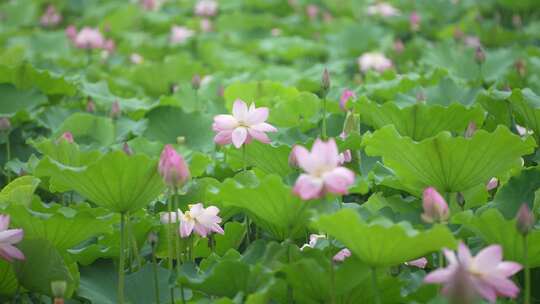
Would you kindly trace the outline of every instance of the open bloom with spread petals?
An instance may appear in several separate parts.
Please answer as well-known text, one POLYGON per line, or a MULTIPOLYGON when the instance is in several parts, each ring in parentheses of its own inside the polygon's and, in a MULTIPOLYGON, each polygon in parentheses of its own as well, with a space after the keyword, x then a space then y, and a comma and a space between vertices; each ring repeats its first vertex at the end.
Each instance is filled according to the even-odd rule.
POLYGON ((84 27, 76 34, 73 41, 76 47, 83 49, 100 49, 105 47, 105 43, 106 41, 104 37, 98 28, 84 27))
POLYGON ((188 180, 190 176, 190 172, 188 167, 185 161, 181 155, 170 145, 166 145, 164 149, 161 154, 158 169, 161 176, 166 184, 170 187, 180 187, 188 180))
POLYGON ((178 26, 174 25, 171 29, 170 38, 170 43, 174 45, 179 44, 181 44, 185 42, 195 34, 195 32, 186 27, 182 26, 178 26))
POLYGON ((0 257, 1 257, 10 262, 14 260, 12 259, 24 260, 25 258, 24 254, 17 248, 13 245, 21 241, 24 235, 23 229, 8 229, 9 225, 10 219, 9 215, 0 215, 0 257))
POLYGON ((424 190, 423 195, 423 209, 424 211, 421 217, 425 222, 429 223, 440 222, 444 222, 448 219, 449 215, 449 211, 448 206, 446 202, 443 197, 439 194, 435 188, 429 187, 424 190))
POLYGON ((438 269, 428 274, 423 280, 427 283, 440 283, 444 285, 442 292, 447 295, 460 282, 455 282, 456 278, 465 279, 471 283, 460 287, 470 289, 470 291, 495 304, 497 296, 502 296, 514 298, 518 295, 519 289, 509 277, 521 270, 522 266, 518 263, 507 261, 502 261, 502 250, 500 245, 491 245, 481 250, 476 256, 472 256, 467 246, 461 242, 456 255, 455 252, 445 249, 444 254, 449 264, 446 268, 438 269), (459 271, 462 275, 455 275, 459 271))
POLYGON ((342 93, 340 97, 339 104, 341 109, 345 111, 347 108, 347 103, 352 99, 356 98, 356 94, 351 90, 345 89, 342 93))
POLYGON ((332 259, 333 259, 334 262, 342 262, 346 259, 352 255, 352 254, 349 249, 345 248, 344 248, 334 255, 332 259))
POLYGON ((380 72, 382 72, 388 69, 392 68, 393 64, 391 60, 387 58, 384 54, 376 52, 368 52, 361 55, 358 59, 358 63, 359 67, 362 72, 366 72, 369 70, 374 70, 380 72))
POLYGON ((218 10, 218 5, 217 1, 211 0, 199 0, 196 4, 194 9, 194 13, 198 16, 207 17, 211 17, 216 15, 218 10))
POLYGON ((371 16, 376 15, 382 16, 383 17, 387 17, 398 16, 400 13, 400 11, 391 5, 387 3, 382 2, 372 5, 370 5, 367 9, 367 14, 371 16))
POLYGON ((326 142, 317 139, 313 145, 311 152, 302 146, 298 146, 294 149, 295 157, 299 166, 306 172, 301 174, 297 180, 293 189, 294 193, 304 200, 319 198, 327 193, 346 194, 350 185, 354 183, 354 173, 350 170, 344 167, 339 166, 339 156, 337 146, 333 138, 326 142))
POLYGON ((424 269, 428 263, 427 259, 424 257, 418 259, 406 262, 405 261, 405 265, 412 266, 424 269))
POLYGON ((254 139, 264 143, 270 143, 270 139, 265 132, 277 132, 276 128, 265 122, 268 118, 269 112, 268 108, 264 107, 257 108, 252 103, 249 108, 244 101, 238 99, 233 103, 232 115, 218 115, 214 117, 213 130, 217 132, 214 140, 218 145, 223 145, 232 143, 236 148, 240 148, 244 144, 248 144, 254 139))
POLYGON ((210 206, 207 208, 203 207, 202 203, 196 203, 198 204, 189 205, 190 210, 180 214, 180 236, 183 238, 190 236, 193 231, 202 237, 206 237, 209 233, 213 232, 221 234, 225 234, 219 224, 223 220, 218 216, 219 210, 216 206, 210 206))

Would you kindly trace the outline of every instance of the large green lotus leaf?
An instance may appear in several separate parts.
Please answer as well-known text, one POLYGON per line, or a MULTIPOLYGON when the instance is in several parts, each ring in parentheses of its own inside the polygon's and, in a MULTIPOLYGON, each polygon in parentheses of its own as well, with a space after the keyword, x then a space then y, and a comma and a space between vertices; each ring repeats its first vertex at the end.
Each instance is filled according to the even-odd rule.
MULTIPOLYGON (((372 289, 372 275, 370 267, 355 257, 348 258, 343 263, 335 264, 320 250, 305 249, 302 253, 301 258, 285 266, 282 271, 286 273, 286 280, 290 284, 294 291, 293 295, 297 303, 329 303, 332 299, 332 291, 335 297, 337 303, 370 303, 374 301, 374 293, 372 289), (330 267, 334 267, 333 274, 330 267), (361 290, 365 292, 358 292, 361 290)), ((389 275, 388 269, 381 268, 377 270, 378 285, 380 289, 381 296, 385 303, 389 303, 393 300, 399 303, 400 297, 400 284, 397 279, 389 275)))
POLYGON ((17 178, 3 188, 0 192, 0 204, 8 204, 25 205, 25 206, 29 205, 33 197, 35 191, 40 183, 40 179, 33 176, 22 176, 17 178))
POLYGON ((486 118, 485 124, 482 128, 489 130, 494 130, 497 126, 501 124, 510 127, 512 124, 513 115, 511 115, 511 107, 507 100, 511 94, 511 92, 502 91, 491 89, 490 90, 482 92, 477 96, 476 102, 482 106, 486 110, 488 114, 486 118))
POLYGON ((454 192, 463 191, 488 181, 491 177, 504 175, 510 169, 521 166, 521 156, 531 153, 536 145, 531 137, 523 139, 513 134, 505 127, 501 126, 491 133, 481 130, 477 131, 472 138, 453 137, 447 132, 440 133, 435 137, 416 142, 407 137, 402 137, 391 124, 363 138, 363 144, 366 148, 366 154, 373 156, 382 156, 384 164, 394 171, 400 182, 419 193, 428 186, 433 186, 443 192, 454 192))
POLYGON ((428 230, 420 231, 415 229, 407 222, 394 223, 382 218, 369 223, 363 220, 357 212, 351 209, 343 209, 333 214, 322 215, 314 221, 314 227, 334 237, 348 248, 359 258, 366 263, 373 266, 392 266, 421 257, 431 252, 439 250, 444 247, 454 247, 455 239, 446 226, 437 225, 428 230))
POLYGON ((138 99, 132 98, 126 98, 114 95, 110 90, 107 82, 103 81, 92 83, 84 81, 82 82, 81 91, 87 96, 91 97, 96 103, 98 107, 102 107, 104 111, 109 111, 111 107, 114 102, 118 102, 120 106, 121 110, 128 111, 141 111, 149 109, 150 105, 138 99))
POLYGON ((247 183, 239 176, 225 180, 219 188, 208 190, 213 192, 213 201, 219 202, 226 207, 235 207, 248 213, 255 223, 263 229, 271 234, 276 239, 283 240, 289 237, 298 236, 305 228, 308 215, 308 207, 303 204, 313 204, 313 202, 305 202, 293 195, 291 187, 284 184, 281 177, 273 174, 269 174, 259 180, 253 176, 247 183))
MULTIPOLYGON (((496 209, 489 209, 479 214, 475 214, 470 210, 455 215, 451 218, 452 223, 460 224, 480 237, 488 244, 498 244, 502 246, 505 259, 523 263, 523 238, 517 229, 515 219, 505 219, 501 213, 496 209)), ((528 238, 528 261, 531 268, 540 266, 540 230, 536 229, 529 233, 528 238)))
MULTIPOLYGON (((70 143, 65 140, 58 140, 44 139, 40 141, 31 142, 34 147, 42 154, 64 165, 68 166, 79 167, 84 166, 98 159, 101 155, 101 153, 97 151, 81 151, 78 144, 74 143, 70 143)), ((34 171, 39 172, 39 163, 34 171)), ((38 177, 39 174, 35 173, 38 177)))
POLYGON ((55 134, 56 137, 60 136, 63 132, 72 132, 74 139, 77 143, 88 145, 96 145, 96 147, 109 146, 114 142, 115 136, 115 128, 110 118, 102 117, 90 114, 91 113, 74 113, 66 119, 55 134))
POLYGON ((509 99, 512 105, 515 115, 517 119, 517 123, 525 127, 534 131, 534 136, 539 143, 540 141, 540 96, 536 95, 534 92, 527 88, 522 90, 518 89, 514 89, 509 99))
MULTIPOLYGON (((246 165, 248 167, 255 167, 268 174, 274 173, 282 176, 286 176, 293 171, 292 170, 288 163, 288 159, 291 149, 290 147, 283 145, 275 146, 258 142, 253 142, 245 147, 246 165)), ((243 149, 237 149, 232 146, 227 148, 226 153, 226 160, 233 169, 237 170, 242 168, 244 164, 244 160, 243 149)))
POLYGON ((139 154, 130 156, 121 151, 115 151, 109 153, 86 167, 68 167, 54 161, 55 166, 48 166, 48 171, 44 174, 58 180, 62 184, 79 193, 98 205, 115 212, 122 212, 135 211, 147 205, 162 192, 164 185, 158 173, 156 160, 151 159, 145 155, 139 154))
POLYGON ((258 51, 261 55, 266 57, 271 60, 278 60, 286 62, 292 62, 299 59, 307 59, 311 58, 316 59, 324 58, 326 54, 326 50, 322 45, 300 37, 273 37, 259 40, 258 47, 258 51))
POLYGON ((196 150, 210 151, 214 146, 213 140, 214 134, 212 130, 212 118, 210 115, 198 113, 186 113, 180 108, 168 106, 161 106, 155 108, 147 113, 148 127, 144 135, 151 140, 156 140, 165 143, 177 143, 177 138, 181 136, 185 138, 185 145, 190 148, 196 150))
POLYGON ((0 295, 9 296, 14 295, 16 292, 19 284, 18 283, 12 264, 2 259, 0 261, 0 295))
POLYGON ((271 107, 281 101, 286 100, 291 100, 298 96, 300 93, 295 87, 287 87, 280 83, 269 81, 257 81, 255 82, 249 82, 243 83, 239 82, 229 85, 224 92, 224 97, 226 101, 227 108, 231 110, 233 102, 237 99, 241 99, 250 105, 253 101, 258 106, 264 106, 271 107))
POLYGON ((52 296, 51 287, 51 282, 56 281, 64 281, 68 284, 66 292, 68 299, 75 288, 75 279, 72 274, 68 265, 60 253, 49 241, 42 239, 25 239, 16 246, 25 254, 25 260, 21 261, 17 261, 14 263, 16 275, 20 284, 25 288, 31 291, 49 295, 52 296))
POLYGON ((0 65, 0 83, 9 83, 14 84, 17 88, 24 89, 38 88, 42 92, 49 95, 55 95, 53 94, 73 96, 77 90, 74 84, 59 76, 55 75, 51 72, 43 70, 39 70, 27 63, 24 63, 11 66, 0 65))
POLYGON ((437 135, 440 131, 447 131, 461 133, 465 130, 470 122, 474 122, 477 126, 482 125, 484 117, 483 110, 477 106, 469 108, 457 103, 454 103, 447 107, 436 105, 429 106, 424 104, 418 104, 403 108, 398 107, 395 103, 389 102, 382 104, 378 104, 363 97, 358 104, 358 110, 360 113, 362 122, 376 129, 382 128, 387 125, 393 125, 402 136, 407 136, 417 141, 437 135))
POLYGON ((0 96, 3 96, 0 100, 0 115, 13 115, 22 110, 31 110, 36 107, 47 102, 47 97, 37 90, 33 89, 26 90, 18 89, 14 86, 10 84, 0 84, 0 96))
MULTIPOLYGON (((215 241, 215 253, 219 255, 224 255, 228 250, 233 249, 237 250, 244 238, 246 231, 245 225, 241 223, 232 221, 226 223, 223 227, 225 232, 223 235, 217 234, 212 237, 215 241)), ((194 257, 208 257, 212 252, 206 239, 201 239, 197 244, 194 249, 194 257)), ((160 245, 165 245, 162 247, 166 248, 166 242, 160 242, 160 245)))
POLYGON ((535 193, 540 187, 540 168, 538 167, 523 169, 519 174, 510 178, 510 180, 499 189, 496 194, 493 201, 493 207, 497 208, 506 219, 511 219, 515 217, 519 209, 523 203, 526 203, 530 209, 533 209, 535 198, 535 193))
POLYGON ((56 249, 62 252, 75 246, 92 237, 105 233, 112 232, 112 217, 98 218, 92 213, 87 211, 83 211, 79 212, 75 209, 65 207, 53 213, 44 213, 30 210, 22 206, 13 206, 4 211, 12 217, 13 226, 23 228, 26 238, 36 238, 48 240, 56 249))

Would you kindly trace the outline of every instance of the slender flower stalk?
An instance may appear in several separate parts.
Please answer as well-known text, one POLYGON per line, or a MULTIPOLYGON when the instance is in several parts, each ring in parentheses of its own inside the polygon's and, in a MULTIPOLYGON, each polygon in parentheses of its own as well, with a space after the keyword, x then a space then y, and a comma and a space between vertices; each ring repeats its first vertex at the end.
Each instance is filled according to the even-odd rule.
POLYGON ((517 214, 516 219, 516 227, 518 231, 522 236, 523 240, 523 246, 524 280, 525 278, 524 287, 524 304, 530 304, 531 283, 529 262, 528 261, 528 235, 533 228, 535 224, 536 220, 532 212, 526 203, 523 203, 520 208, 517 214))
POLYGON ((325 68, 323 72, 322 78, 321 81, 321 98, 323 99, 322 116, 321 137, 324 140, 328 139, 327 138, 327 95, 330 88, 331 83, 330 79, 330 75, 327 69, 325 68))
POLYGON ((126 234, 125 229, 126 231, 125 223, 126 219, 126 215, 123 211, 121 214, 120 233, 120 250, 118 268, 118 295, 117 293, 118 299, 118 303, 124 304, 124 292, 125 286, 124 288, 125 278, 125 258, 126 238, 126 234))
POLYGON ((156 303, 161 303, 160 298, 159 285, 158 272, 158 268, 156 256, 157 234, 153 232, 151 232, 148 237, 148 241, 150 245, 151 251, 152 268, 154 285, 154 292, 156 303))

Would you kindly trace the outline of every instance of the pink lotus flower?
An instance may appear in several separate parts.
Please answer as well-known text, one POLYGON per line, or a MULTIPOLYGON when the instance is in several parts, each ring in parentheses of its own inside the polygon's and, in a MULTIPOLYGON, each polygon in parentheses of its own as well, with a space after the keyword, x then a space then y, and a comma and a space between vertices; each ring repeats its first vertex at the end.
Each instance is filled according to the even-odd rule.
POLYGON ((342 262, 346 259, 352 255, 352 254, 349 249, 345 248, 344 248, 334 255, 332 259, 333 259, 334 262, 342 262))
POLYGON ((132 53, 130 56, 130 61, 134 64, 138 65, 143 63, 144 61, 144 59, 140 54, 136 53, 132 53))
POLYGON ((74 138, 72 133, 68 131, 63 133, 58 140, 64 140, 69 143, 71 144, 74 143, 74 138))
POLYGON ((327 193, 346 194, 350 185, 354 183, 354 173, 350 170, 344 167, 339 166, 339 158, 337 146, 333 138, 326 142, 317 139, 313 145, 311 152, 301 146, 295 147, 295 155, 299 166, 306 172, 299 176, 293 189, 294 193, 304 200, 319 198, 327 193))
POLYGON ((40 21, 41 25, 45 27, 51 27, 56 25, 60 23, 62 19, 62 18, 61 14, 57 11, 54 5, 50 4, 51 5, 48 5, 46 10, 42 16, 41 15, 40 21))
POLYGON ((195 34, 195 32, 183 26, 178 26, 174 25, 171 29, 170 39, 170 43, 173 45, 181 44, 184 43, 195 34))
POLYGON ((383 17, 387 17, 398 16, 400 13, 400 11, 391 5, 387 3, 382 2, 372 5, 370 5, 367 9, 367 14, 371 16, 378 15, 383 17))
POLYGON ((199 0, 196 4, 194 11, 195 15, 205 17, 211 17, 216 15, 218 10, 218 4, 216 1, 210 0, 199 0))
POLYGON ((24 260, 25 258, 24 254, 17 248, 13 245, 20 242, 24 235, 24 231, 21 229, 8 229, 9 227, 10 219, 9 215, 0 215, 0 256, 9 262, 11 262, 15 259, 20 260, 24 260))
POLYGON ((104 48, 105 44, 105 39, 99 30, 100 29, 88 27, 83 27, 76 35, 73 41, 77 48, 86 49, 99 49, 104 48))
POLYGON ((213 130, 217 132, 214 141, 220 145, 224 145, 232 143, 236 148, 240 148, 244 144, 249 144, 253 138, 263 143, 270 143, 270 140, 265 132, 277 132, 276 128, 265 122, 268 118, 269 112, 268 108, 264 107, 256 108, 254 104, 251 104, 249 109, 244 101, 238 99, 233 103, 232 115, 218 115, 214 117, 213 130))
POLYGON ((140 4, 144 10, 151 11, 157 11, 165 1, 163 0, 141 0, 140 3, 140 4))
POLYGON ((514 298, 519 294, 519 288, 508 278, 522 269, 521 265, 514 262, 502 261, 502 250, 500 245, 492 245, 485 248, 473 257, 465 244, 461 242, 457 251, 457 255, 452 251, 444 249, 444 254, 449 264, 446 268, 439 269, 430 273, 424 278, 424 282, 429 283, 440 283, 444 285, 441 293, 448 295, 455 286, 460 284, 455 280, 459 277, 461 281, 465 280, 471 283, 460 287, 470 289, 471 294, 472 292, 493 303, 495 303, 497 296, 502 296, 514 298))
POLYGON ((318 6, 313 4, 310 4, 306 6, 306 13, 310 20, 313 21, 317 19, 319 12, 319 8, 318 6))
POLYGON ((164 148, 161 154, 159 163, 158 170, 166 185, 172 188, 177 188, 182 186, 188 180, 190 176, 190 172, 186 163, 182 156, 176 152, 176 151, 172 146, 168 144, 164 148))
POLYGON ((219 209, 215 206, 211 206, 205 209, 201 203, 198 203, 193 205, 189 205, 190 210, 180 215, 180 236, 183 238, 190 236, 193 231, 202 237, 206 237, 209 233, 213 232, 221 234, 225 234, 219 224, 222 220, 217 214, 219 213, 219 209))
POLYGON ((414 11, 410 14, 409 19, 409 20, 411 31, 418 31, 420 28, 421 16, 415 11, 414 11))
POLYGON ((351 90, 345 89, 342 93, 340 97, 339 104, 341 109, 345 111, 347 110, 347 104, 351 99, 355 99, 356 97, 356 96, 355 92, 351 90))
POLYGON ((75 26, 73 25, 68 25, 70 26, 66 27, 65 32, 66 35, 73 43, 77 35, 77 30, 75 26))
POLYGON ((476 48, 474 49, 481 47, 481 42, 479 38, 480 37, 472 36, 466 36, 464 39, 464 43, 467 47, 476 48))
POLYGON ((486 185, 486 190, 490 191, 498 187, 498 179, 494 177, 490 179, 486 185))
POLYGON ((359 67, 362 72, 366 72, 369 70, 374 70, 380 72, 382 72, 393 67, 393 64, 391 60, 384 56, 384 54, 376 52, 369 52, 361 55, 358 59, 358 63, 359 67))
POLYGON ((423 269, 425 268, 428 263, 427 259, 424 257, 418 259, 406 262, 405 261, 405 265, 417 267, 423 269))
POLYGON ((534 215, 532 211, 531 211, 526 203, 523 203, 518 211, 516 218, 516 226, 519 232, 523 235, 527 235, 533 228, 535 224, 536 220, 534 215))
POLYGON ((316 244, 317 244, 318 240, 322 239, 326 239, 326 236, 324 235, 315 234, 311 234, 309 238, 309 242, 303 245, 300 249, 301 250, 303 250, 308 247, 311 248, 315 248, 316 244))
POLYGON ((423 195, 423 207, 424 211, 421 217, 425 222, 429 223, 440 222, 444 222, 448 219, 449 215, 449 211, 448 206, 446 202, 442 196, 438 193, 436 189, 432 187, 429 187, 424 190, 423 195))

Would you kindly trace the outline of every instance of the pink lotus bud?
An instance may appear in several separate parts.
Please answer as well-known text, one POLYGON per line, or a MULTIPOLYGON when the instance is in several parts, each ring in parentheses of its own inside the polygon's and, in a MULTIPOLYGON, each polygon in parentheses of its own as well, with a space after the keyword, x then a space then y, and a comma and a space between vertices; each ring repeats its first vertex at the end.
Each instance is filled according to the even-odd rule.
POLYGON ((494 177, 490 179, 486 185, 486 189, 489 191, 494 189, 497 188, 498 184, 498 179, 494 177))
POLYGON ((526 203, 523 203, 520 208, 517 214, 516 219, 516 226, 519 232, 523 235, 527 235, 533 228, 535 224, 536 220, 534 215, 526 203))
POLYGON ((401 54, 404 51, 405 47, 403 41, 401 39, 397 39, 396 41, 395 39, 393 46, 394 50, 397 54, 401 54))
POLYGON ((159 172, 162 177, 164 181, 168 186, 172 188, 176 188, 180 187, 186 183, 190 176, 189 169, 185 161, 181 155, 177 153, 175 149, 170 145, 166 145, 161 155, 159 163, 159 172))
POLYGON ((318 6, 313 4, 309 4, 306 8, 306 13, 310 20, 313 21, 318 17, 319 12, 319 8, 318 6))
POLYGON ((413 11, 410 15, 409 19, 411 31, 418 31, 420 28, 421 16, 415 11, 413 11))
POLYGON ((122 150, 128 155, 133 155, 133 151, 127 142, 126 141, 123 145, 122 150))
POLYGON ((40 21, 41 25, 45 27, 51 27, 56 25, 61 22, 62 18, 60 14, 56 9, 54 5, 50 4, 51 5, 48 5, 46 10, 42 16, 41 15, 40 21))
POLYGON ((341 109, 345 111, 347 110, 347 103, 350 101, 348 100, 354 99, 356 98, 356 94, 351 90, 345 89, 342 93, 340 97, 339 104, 341 109))
POLYGON ((185 43, 188 39, 194 36, 195 32, 183 26, 178 26, 174 25, 171 29, 170 37, 169 39, 171 44, 173 45, 185 43))
POLYGON ((121 108, 119 103, 118 100, 115 100, 112 104, 110 113, 110 117, 114 119, 116 119, 120 117, 121 115, 121 108))
POLYGON ((329 89, 331 84, 329 71, 325 68, 322 75, 321 82, 321 88, 323 92, 328 92, 329 89))
POLYGON ((484 63, 486 59, 486 57, 485 53, 481 47, 480 46, 476 48, 475 55, 475 61, 480 65, 484 63))
POLYGON ((468 125, 466 130, 465 131, 464 136, 465 138, 469 138, 473 136, 477 129, 476 123, 471 121, 468 125))
POLYGON ((218 11, 218 2, 213 0, 199 0, 196 4, 194 11, 195 15, 203 17, 211 17, 216 15, 218 11))
POLYGON ((346 259, 351 256, 351 253, 349 249, 345 248, 341 250, 338 253, 333 256, 333 261, 336 262, 342 262, 346 259))
POLYGON ((202 18, 200 22, 200 27, 202 32, 211 32, 213 29, 213 25, 211 20, 206 18, 202 18))
POLYGON ((11 123, 9 118, 7 117, 1 117, 0 120, 0 132, 4 132, 9 131, 11 127, 11 123))
POLYGON ((59 140, 65 140, 67 142, 71 144, 74 143, 74 138, 71 132, 65 132, 60 136, 59 140))
POLYGON ((339 165, 344 165, 342 164, 348 163, 352 161, 352 154, 350 150, 348 149, 338 155, 338 161, 339 165))
POLYGON ((70 26, 66 27, 65 32, 66 36, 72 41, 74 42, 77 35, 77 30, 75 26, 73 25, 68 25, 70 26))
POLYGON ((405 263, 406 265, 411 266, 412 266, 423 269, 425 268, 428 262, 426 258, 424 257, 418 259, 406 262, 405 263))
POLYGON ((102 49, 105 45, 105 39, 99 30, 92 28, 88 27, 84 27, 77 34, 73 41, 77 48, 86 49, 102 49))
POLYGON ((191 84, 192 82, 192 87, 194 90, 198 90, 200 88, 201 84, 201 79, 200 75, 196 74, 192 77, 192 79, 191 84))
POLYGON ((438 193, 436 189, 432 187, 429 187, 424 190, 423 195, 423 207, 424 211, 421 216, 424 221, 428 223, 445 222, 449 217, 449 211, 448 206, 446 202, 442 196, 438 193))

